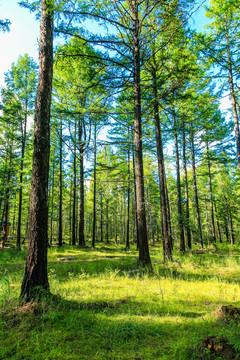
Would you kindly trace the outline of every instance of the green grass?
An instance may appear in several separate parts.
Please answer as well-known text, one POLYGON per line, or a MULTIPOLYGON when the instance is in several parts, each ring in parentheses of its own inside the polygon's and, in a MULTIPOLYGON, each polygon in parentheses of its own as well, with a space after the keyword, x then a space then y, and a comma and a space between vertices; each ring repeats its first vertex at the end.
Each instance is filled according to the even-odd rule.
POLYGON ((209 359, 208 355, 200 356, 197 346, 204 337, 214 335, 224 335, 236 349, 236 354, 240 353, 240 326, 233 322, 227 323, 216 317, 216 311, 223 305, 240 306, 240 248, 223 246, 216 250, 207 250, 200 254, 195 251, 182 255, 174 254, 174 262, 163 264, 162 259, 162 251, 159 246, 150 248, 154 270, 153 274, 137 270, 137 253, 133 250, 126 252, 113 246, 107 249, 98 246, 95 250, 67 247, 60 249, 55 247, 50 249, 48 259, 49 278, 52 296, 45 299, 37 307, 37 314, 31 312, 24 314, 18 311, 18 300, 26 255, 26 249, 20 253, 13 249, 6 249, 0 253, 0 360, 7 360, 76 360, 90 359, 95 360, 149 360, 153 359, 176 360, 184 360, 209 359), (73 259, 64 261, 58 259, 72 256, 73 259))

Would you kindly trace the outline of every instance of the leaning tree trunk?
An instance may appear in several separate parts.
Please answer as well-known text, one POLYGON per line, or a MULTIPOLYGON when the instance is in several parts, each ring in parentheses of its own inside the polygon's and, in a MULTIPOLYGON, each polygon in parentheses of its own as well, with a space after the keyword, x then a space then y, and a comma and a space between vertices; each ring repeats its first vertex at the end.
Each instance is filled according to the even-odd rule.
POLYGON ((41 0, 41 14, 40 37, 40 59, 39 76, 35 114, 34 139, 34 146, 31 190, 29 236, 28 252, 24 276, 21 289, 21 297, 28 301, 37 297, 40 293, 40 288, 48 290, 49 286, 47 272, 48 223, 48 180, 49 166, 50 144, 50 126, 49 128, 51 101, 53 65, 53 12, 52 8, 46 0, 41 0))

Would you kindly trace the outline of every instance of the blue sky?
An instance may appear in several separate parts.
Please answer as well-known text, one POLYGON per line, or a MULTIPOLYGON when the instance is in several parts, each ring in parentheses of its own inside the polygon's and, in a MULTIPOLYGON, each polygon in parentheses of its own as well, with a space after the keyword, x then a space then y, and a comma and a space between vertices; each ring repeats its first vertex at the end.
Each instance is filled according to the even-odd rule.
MULTIPOLYGON (((4 86, 4 73, 8 71, 11 67, 12 62, 16 63, 19 56, 27 53, 35 59, 35 61, 38 61, 38 49, 39 27, 39 21, 35 20, 35 15, 26 9, 22 8, 18 5, 18 0, 0 0, 0 18, 2 19, 9 18, 12 24, 9 33, 0 33, 0 47, 1 51, 0 62, 0 86, 4 86)), ((194 14, 194 20, 191 25, 195 28, 201 29, 202 25, 206 23, 206 19, 204 16, 204 10, 202 5, 198 12, 194 14)), ((201 4, 200 0, 199 4, 201 4)))
POLYGON ((9 33, 0 33, 0 47, 1 51, 0 62, 0 86, 4 86, 4 73, 8 71, 11 67, 12 62, 16 63, 19 56, 27 53, 37 61, 38 61, 38 49, 39 27, 39 22, 35 18, 34 14, 31 13, 26 9, 20 7, 17 0, 0 0, 0 19, 6 19, 4 18, 10 19, 12 24, 9 33))
MULTIPOLYGON (((12 24, 9 33, 0 33, 0 47, 1 51, 0 62, 0 86, 4 86, 4 73, 10 70, 12 62, 16 63, 19 56, 28 53, 37 63, 38 59, 38 50, 39 28, 40 24, 36 19, 34 14, 29 12, 30 11, 17 5, 19 0, 0 0, 0 18, 2 19, 9 18, 12 24)), ((202 30, 204 25, 209 21, 205 16, 204 4, 208 4, 208 0, 203 1, 199 0, 197 7, 200 7, 193 15, 190 23, 192 27, 198 30, 202 30)), ((227 108, 229 105, 228 99, 225 98, 224 103, 228 103, 227 108)), ((222 109, 226 108, 226 104, 222 104, 222 109)))

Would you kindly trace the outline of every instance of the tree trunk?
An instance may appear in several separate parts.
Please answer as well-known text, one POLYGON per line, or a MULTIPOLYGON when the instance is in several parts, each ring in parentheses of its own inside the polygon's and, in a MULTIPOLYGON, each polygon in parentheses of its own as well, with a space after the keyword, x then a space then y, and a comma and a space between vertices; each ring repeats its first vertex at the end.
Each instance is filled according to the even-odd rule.
POLYGON ((209 180, 209 184, 210 200, 211 218, 213 234, 213 242, 216 243, 216 230, 214 216, 214 210, 213 197, 212 184, 211 167, 210 161, 209 150, 208 141, 206 141, 207 157, 208 176, 209 180))
POLYGON ((97 133, 96 124, 95 122, 94 129, 95 127, 94 134, 94 186, 93 203, 93 224, 92 241, 92 246, 94 249, 95 245, 95 241, 96 221, 96 158, 97 154, 96 145, 96 139, 97 133))
POLYGON ((50 145, 50 131, 49 127, 51 102, 53 63, 53 11, 50 5, 47 5, 46 0, 42 0, 41 15, 40 38, 40 57, 39 78, 36 103, 35 116, 34 139, 34 145, 31 192, 29 234, 28 252, 24 276, 21 289, 21 297, 28 301, 39 296, 39 287, 48 290, 49 286, 47 272, 48 223, 48 200, 47 202, 50 145))
POLYGON ((79 138, 80 158, 80 200, 79 219, 79 246, 81 247, 85 246, 84 226, 84 148, 82 138, 83 129, 82 128, 83 126, 82 119, 80 119, 79 124, 79 138))
POLYGON ((189 210, 189 203, 188 184, 187 164, 186 155, 186 145, 185 128, 185 124, 183 121, 183 165, 184 171, 185 191, 185 199, 186 209, 185 207, 186 215, 186 220, 185 224, 187 239, 187 243, 188 249, 191 249, 192 246, 191 241, 190 221, 189 210))
POLYGON ((76 119, 75 119, 74 138, 74 148, 73 157, 74 155, 73 164, 73 197, 72 214, 72 245, 75 246, 76 244, 76 170, 77 172, 76 167, 76 119))
POLYGON ((176 120, 175 112, 173 110, 173 114, 174 134, 175 151, 176 165, 177 185, 177 198, 178 218, 178 225, 180 233, 180 250, 181 252, 185 252, 185 245, 184 232, 183 221, 182 206, 181 191, 180 172, 179 156, 178 145, 177 127, 176 120))
POLYGON ((55 169, 54 158, 53 160, 53 164, 52 171, 53 173, 52 177, 53 175, 52 182, 52 191, 51 208, 51 212, 50 229, 50 245, 52 245, 53 233, 53 211, 54 195, 54 175, 55 169))
POLYGON ((235 129, 235 133, 237 150, 238 165, 240 169, 240 141, 239 126, 239 122, 237 110, 236 94, 235 94, 233 78, 232 63, 232 57, 230 49, 230 45, 228 32, 227 23, 225 19, 225 34, 227 47, 228 61, 228 73, 229 71, 228 79, 230 91, 231 100, 232 104, 232 108, 234 120, 235 129))
MULTIPOLYGON (((127 157, 128 169, 128 180, 127 197, 127 230, 126 245, 126 249, 130 249, 129 234, 130 236, 130 144, 128 143, 127 157)), ((128 142, 130 142, 130 137, 129 124, 128 127, 128 142)))
POLYGON ((195 152, 193 136, 192 134, 191 139, 191 156, 192 164, 193 176, 194 188, 195 202, 197 214, 198 227, 198 231, 200 240, 200 248, 203 249, 203 243, 202 230, 201 217, 198 198, 197 182, 196 175, 195 156, 195 152))
POLYGON ((58 231, 58 246, 61 247, 62 245, 62 116, 60 119, 60 123, 59 146, 60 146, 59 149, 59 212, 58 231))
POLYGON ((151 266, 147 235, 146 216, 145 210, 144 189, 143 157, 142 150, 142 141, 141 108, 141 97, 140 74, 140 44, 139 40, 140 30, 140 26, 138 16, 139 9, 138 8, 138 0, 132 0, 132 7, 133 29, 133 52, 134 74, 134 133, 135 155, 135 163, 136 185, 137 214, 137 219, 139 235, 139 261, 141 265, 146 266, 151 266))
POLYGON ((163 244, 163 248, 164 260, 166 256, 169 260, 172 260, 172 255, 171 246, 169 238, 169 231, 168 214, 167 207, 166 190, 165 186, 166 184, 164 164, 164 160, 162 138, 162 134, 160 124, 159 110, 158 97, 158 93, 156 79, 156 71, 157 70, 153 69, 152 78, 153 76, 153 85, 154 107, 154 115, 155 131, 157 152, 158 168, 159 183, 160 197, 161 208, 162 228, 163 244))

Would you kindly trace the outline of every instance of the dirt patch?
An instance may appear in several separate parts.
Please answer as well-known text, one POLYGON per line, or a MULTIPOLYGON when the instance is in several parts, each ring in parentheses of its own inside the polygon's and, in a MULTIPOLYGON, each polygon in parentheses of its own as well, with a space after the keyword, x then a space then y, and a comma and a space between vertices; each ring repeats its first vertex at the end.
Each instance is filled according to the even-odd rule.
POLYGON ((236 355, 235 350, 228 342, 223 336, 209 336, 205 338, 201 341, 199 348, 199 349, 202 355, 202 359, 206 359, 206 356, 211 359, 219 358, 219 357, 225 360, 234 360, 236 359, 236 355))
POLYGON ((228 322, 231 320, 233 320, 237 322, 240 322, 240 308, 230 305, 228 306, 222 306, 217 312, 217 316, 224 320, 228 322))

